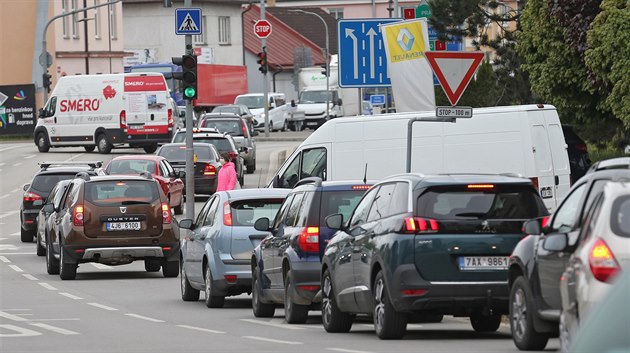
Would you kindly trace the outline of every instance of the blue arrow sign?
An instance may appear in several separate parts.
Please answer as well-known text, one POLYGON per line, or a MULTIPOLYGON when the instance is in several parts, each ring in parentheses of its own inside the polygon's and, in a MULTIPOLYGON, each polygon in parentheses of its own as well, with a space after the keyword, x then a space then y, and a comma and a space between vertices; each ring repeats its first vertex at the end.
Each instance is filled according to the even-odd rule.
POLYGON ((400 21, 402 19, 339 19, 338 26, 339 87, 377 87, 390 86, 391 82, 387 72, 387 66, 385 50, 379 25, 400 21))
POLYGON ((200 8, 180 8, 176 10, 176 20, 175 35, 202 35, 202 13, 200 8))

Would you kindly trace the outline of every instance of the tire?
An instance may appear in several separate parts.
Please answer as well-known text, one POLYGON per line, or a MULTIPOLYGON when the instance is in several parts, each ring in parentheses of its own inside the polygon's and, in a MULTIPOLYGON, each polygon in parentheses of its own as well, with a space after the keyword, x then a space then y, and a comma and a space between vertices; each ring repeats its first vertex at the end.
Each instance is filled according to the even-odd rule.
POLYGON ((256 160, 254 159, 252 163, 247 165, 247 166, 246 170, 247 174, 253 174, 255 172, 256 168, 256 160))
POLYGON ((213 290, 212 289, 212 277, 211 272, 209 264, 205 270, 204 276, 205 282, 204 288, 205 290, 205 303, 208 308, 221 308, 224 306, 225 298, 224 296, 216 296, 212 295, 213 290))
POLYGON ((322 279, 322 302, 321 306, 322 316, 322 322, 324 327, 327 332, 332 333, 349 332, 353 323, 353 318, 350 314, 340 311, 335 300, 335 294, 330 273, 328 269, 324 273, 322 279))
POLYGON ((78 265, 70 259, 66 259, 66 256, 64 255, 65 251, 62 243, 60 241, 60 260, 59 258, 60 268, 59 275, 62 280, 74 280, 76 277, 77 269, 78 265))
POLYGON ((273 132, 274 130, 274 125, 272 121, 269 121, 269 132, 273 132))
POLYGON ((85 151, 89 153, 89 152, 93 152, 95 150, 96 146, 94 145, 87 145, 89 146, 84 146, 85 151))
POLYGON ((521 276, 515 280, 510 291, 509 304, 509 312, 510 324, 513 341, 519 350, 541 350, 545 348, 549 339, 549 335, 541 333, 535 332, 533 321, 534 321, 535 309, 533 305, 533 296, 525 278, 521 276))
POLYGON ((183 214, 184 199, 183 194, 181 198, 180 197, 180 201, 179 205, 173 208, 176 215, 180 215, 183 214))
POLYGON ((288 129, 288 125, 286 119, 285 121, 281 130, 281 131, 286 132, 288 129))
POLYGON ((306 322, 308 318, 308 306, 293 303, 291 297, 290 293, 293 292, 293 285, 291 281, 291 271, 289 270, 286 275, 284 289, 284 302, 285 318, 288 324, 302 324, 306 322))
POLYGON ((375 300, 375 304, 373 314, 374 325, 377 336, 382 339, 400 339, 406 334, 407 319, 405 314, 396 312, 388 296, 385 280, 382 271, 379 271, 375 278, 373 290, 373 296, 375 300))
POLYGON ((157 150, 158 146, 157 144, 154 144, 146 146, 143 147, 144 151, 148 154, 152 154, 153 153, 157 150))
POLYGON ((47 239, 46 256, 46 263, 47 273, 50 275, 58 275, 60 271, 59 260, 55 259, 53 252, 53 247, 50 241, 50 239, 47 239))
POLYGON ((160 271, 161 267, 161 263, 157 260, 153 259, 148 259, 144 260, 144 265, 146 272, 156 272, 160 271))
POLYGON ((178 276, 179 274, 179 268, 180 264, 179 263, 179 259, 178 259, 174 261, 163 261, 162 264, 162 268, 163 276, 166 278, 174 278, 178 276))
POLYGON ((38 150, 38 151, 44 153, 49 151, 50 147, 50 142, 46 133, 42 132, 41 132, 37 135, 36 142, 38 150))
POLYGON ((200 296, 200 291, 192 287, 189 282, 185 273, 184 268, 184 263, 183 258, 180 262, 180 278, 181 296, 183 301, 198 301, 200 296))
POLYGON ((38 231, 36 238, 36 254, 39 256, 44 256, 46 253, 46 249, 45 247, 41 245, 41 238, 39 233, 38 231))
POLYGON ((98 151, 99 153, 104 154, 109 154, 111 151, 113 147, 107 140, 106 136, 103 132, 97 136, 96 140, 98 151))
POLYGON ((260 296, 262 291, 262 286, 258 278, 258 268, 254 267, 252 270, 252 304, 253 312, 255 317, 263 317, 267 318, 269 317, 273 317, 275 312, 275 305, 262 303, 260 300, 260 296))
POLYGON ((35 235, 33 231, 27 231, 22 228, 21 229, 21 242, 26 243, 32 243, 34 240, 35 235))
POLYGON ((501 321, 501 315, 495 315, 487 316, 479 314, 478 315, 474 315, 470 317, 471 325, 476 332, 493 332, 497 331, 500 325, 501 321))

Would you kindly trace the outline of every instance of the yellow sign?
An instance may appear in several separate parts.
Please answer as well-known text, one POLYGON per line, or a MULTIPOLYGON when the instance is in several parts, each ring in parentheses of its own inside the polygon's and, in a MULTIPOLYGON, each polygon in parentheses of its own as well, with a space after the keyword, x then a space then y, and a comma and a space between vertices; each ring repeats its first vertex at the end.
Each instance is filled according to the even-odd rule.
POLYGON ((193 162, 196 163, 198 162, 198 159, 197 154, 194 154, 193 158, 193 162))
POLYGON ((423 58, 427 47, 424 38, 422 26, 426 22, 422 21, 414 21, 409 23, 403 23, 396 25, 390 25, 383 28, 387 41, 389 52, 389 60, 392 63, 423 58))

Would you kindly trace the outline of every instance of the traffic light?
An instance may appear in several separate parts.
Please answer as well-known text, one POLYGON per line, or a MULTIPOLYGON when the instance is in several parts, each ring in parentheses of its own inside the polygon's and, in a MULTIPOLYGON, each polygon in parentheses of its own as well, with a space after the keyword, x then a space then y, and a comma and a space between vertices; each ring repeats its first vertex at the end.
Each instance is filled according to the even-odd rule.
POLYGON ((321 72, 322 75, 327 76, 328 76, 327 68, 327 64, 325 64, 321 65, 321 66, 323 70, 321 72))
POLYGON ((264 51, 260 52, 257 54, 258 58, 257 63, 260 65, 259 70, 261 73, 266 74, 268 71, 268 66, 267 55, 266 50, 262 50, 264 51))
POLYGON ((172 60, 173 64, 178 65, 182 67, 182 72, 173 73, 173 78, 177 79, 182 81, 183 97, 187 100, 193 100, 197 98, 197 58, 193 55, 184 55, 181 57, 173 57, 172 60))
POLYGON ((46 71, 43 75, 43 86, 48 92, 49 94, 51 91, 51 83, 52 85, 51 78, 52 76, 46 71))

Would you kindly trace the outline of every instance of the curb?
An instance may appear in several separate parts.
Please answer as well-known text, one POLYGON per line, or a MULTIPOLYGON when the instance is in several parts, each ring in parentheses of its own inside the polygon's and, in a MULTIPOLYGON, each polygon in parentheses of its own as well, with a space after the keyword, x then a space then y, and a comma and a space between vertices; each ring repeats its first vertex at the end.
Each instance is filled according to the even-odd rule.
POLYGON ((301 142, 305 140, 305 138, 291 137, 284 137, 286 138, 280 137, 254 137, 255 142, 301 142))

